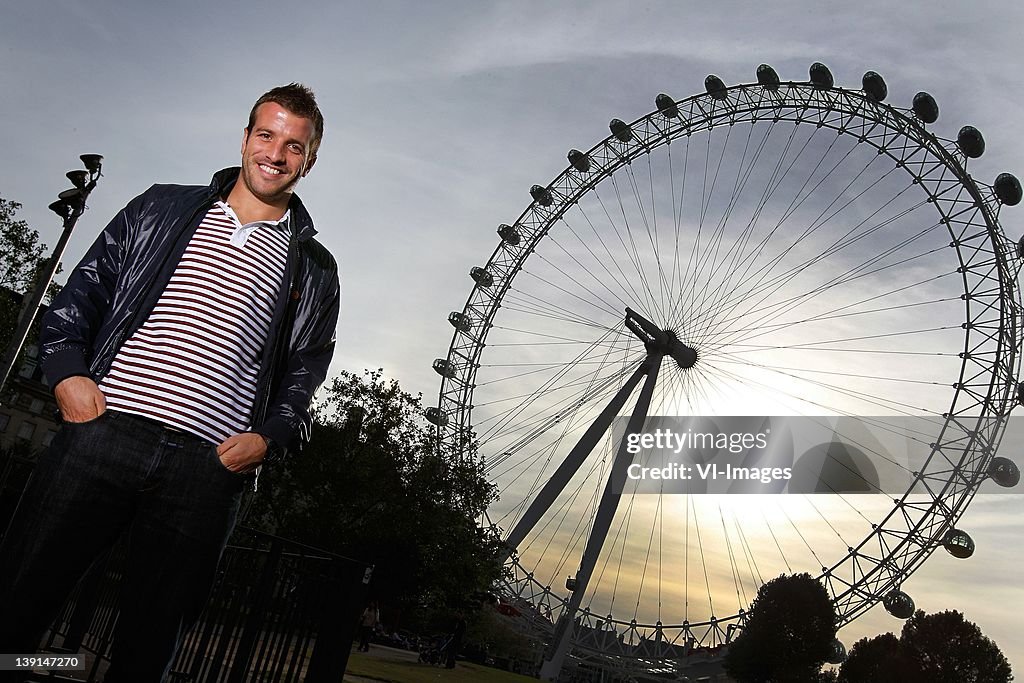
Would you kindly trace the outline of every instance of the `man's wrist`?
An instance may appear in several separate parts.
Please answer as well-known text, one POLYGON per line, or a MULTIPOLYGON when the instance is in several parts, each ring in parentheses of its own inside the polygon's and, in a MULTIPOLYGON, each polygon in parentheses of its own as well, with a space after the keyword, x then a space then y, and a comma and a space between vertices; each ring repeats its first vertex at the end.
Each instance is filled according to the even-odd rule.
POLYGON ((263 439, 266 446, 266 452, 262 461, 266 464, 273 464, 280 461, 283 458, 284 452, 283 448, 270 437, 264 434, 259 434, 263 439))

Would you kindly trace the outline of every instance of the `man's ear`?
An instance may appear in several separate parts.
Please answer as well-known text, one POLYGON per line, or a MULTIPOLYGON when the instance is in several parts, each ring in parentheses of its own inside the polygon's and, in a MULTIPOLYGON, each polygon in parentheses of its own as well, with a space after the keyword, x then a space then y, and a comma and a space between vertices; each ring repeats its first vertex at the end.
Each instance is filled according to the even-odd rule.
POLYGON ((313 153, 309 158, 307 163, 302 173, 302 177, 305 177, 310 171, 313 167, 317 159, 316 153, 313 153))
POLYGON ((246 145, 249 134, 249 128, 244 126, 243 131, 240 153, 244 155, 244 150, 246 145))

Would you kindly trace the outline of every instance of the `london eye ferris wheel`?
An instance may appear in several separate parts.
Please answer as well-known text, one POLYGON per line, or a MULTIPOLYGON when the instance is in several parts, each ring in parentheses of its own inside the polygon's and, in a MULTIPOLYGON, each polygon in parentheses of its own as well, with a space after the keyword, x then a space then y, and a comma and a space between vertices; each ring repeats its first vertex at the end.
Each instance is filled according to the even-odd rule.
POLYGON ((486 263, 471 269, 472 289, 464 308, 448 318, 455 329, 447 356, 433 363, 441 378, 439 404, 427 412, 449 453, 482 458, 500 493, 484 522, 498 528, 509 549, 504 595, 549 642, 545 667, 556 672, 565 653, 666 663, 729 642, 759 586, 778 574, 807 571, 825 584, 843 625, 881 601, 892 614, 906 619, 914 608, 903 582, 938 547, 966 559, 974 543, 956 524, 984 479, 1015 486, 1020 472, 997 452, 1009 413, 1022 399, 1020 375, 1021 301, 1018 279, 1024 248, 1003 234, 1000 211, 1021 201, 1021 184, 1005 172, 988 185, 970 174, 986 146, 983 135, 966 125, 951 140, 935 131, 939 107, 928 93, 918 93, 908 109, 889 104, 883 77, 868 71, 858 89, 836 86, 826 66, 814 64, 807 81, 785 82, 766 64, 758 68, 756 82, 731 86, 709 75, 703 92, 682 100, 659 94, 654 111, 630 123, 613 119, 608 136, 586 151, 570 150, 567 168, 549 183, 531 188, 532 201, 515 221, 498 226, 499 243, 486 263), (624 473, 630 460, 609 425, 618 415, 671 415, 883 416, 876 420, 916 418, 927 456, 901 493, 806 495, 640 495, 624 473))

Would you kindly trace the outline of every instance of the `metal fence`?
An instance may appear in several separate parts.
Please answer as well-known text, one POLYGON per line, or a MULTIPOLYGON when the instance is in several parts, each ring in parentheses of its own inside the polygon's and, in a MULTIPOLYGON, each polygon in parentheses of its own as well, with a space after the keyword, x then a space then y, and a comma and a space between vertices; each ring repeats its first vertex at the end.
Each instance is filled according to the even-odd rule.
MULTIPOLYGON (((241 526, 235 530, 221 560, 212 593, 200 620, 184 640, 167 679, 169 683, 341 683, 359 616, 364 604, 372 566, 241 526)), ((77 587, 53 625, 45 647, 59 651, 88 653, 89 665, 81 681, 96 682, 106 669, 117 612, 124 548, 121 543, 95 563, 77 587)), ((0 461, 0 499, 12 496, 11 477, 16 468, 0 461)), ((6 517, 0 520, 0 530, 6 527, 6 517)))

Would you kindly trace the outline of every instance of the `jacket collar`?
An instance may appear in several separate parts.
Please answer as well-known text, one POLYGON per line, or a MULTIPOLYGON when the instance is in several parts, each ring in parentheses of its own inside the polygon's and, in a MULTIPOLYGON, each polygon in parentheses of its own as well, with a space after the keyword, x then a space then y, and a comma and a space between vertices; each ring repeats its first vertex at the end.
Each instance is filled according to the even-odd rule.
MULTIPOLYGON (((293 193, 289 203, 289 207, 295 228, 295 233, 301 242, 311 238, 317 233, 312 220, 299 197, 293 193)), ((238 166, 222 169, 214 174, 209 187, 212 196, 222 198, 226 197, 237 180, 241 170, 238 166)))

